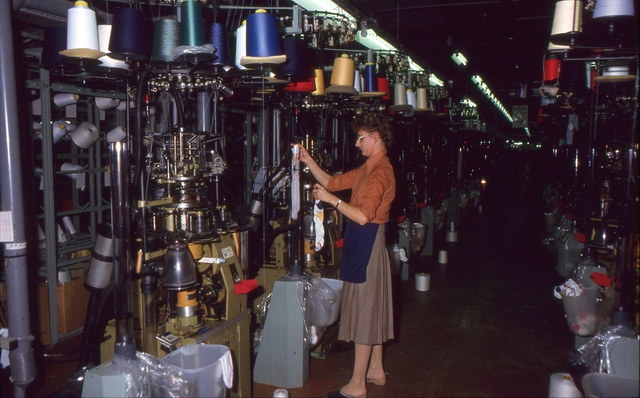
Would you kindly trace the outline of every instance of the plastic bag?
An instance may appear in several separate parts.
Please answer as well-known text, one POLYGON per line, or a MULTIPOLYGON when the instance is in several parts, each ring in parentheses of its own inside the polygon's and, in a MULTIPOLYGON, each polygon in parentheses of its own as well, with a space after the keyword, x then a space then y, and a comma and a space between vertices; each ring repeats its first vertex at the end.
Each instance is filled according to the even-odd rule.
POLYGON ((113 359, 113 368, 118 371, 122 372, 124 376, 125 392, 125 397, 191 397, 195 396, 197 388, 195 382, 184 377, 183 372, 177 371, 154 356, 141 352, 136 352, 136 356, 135 360, 130 359, 116 354, 113 359))
POLYGON ((576 383, 577 387, 581 381, 583 375, 587 373, 612 373, 611 349, 615 341, 622 337, 637 338, 631 329, 626 326, 603 324, 595 335, 587 342, 571 353, 569 360, 569 370, 576 383))
POLYGON ((304 328, 305 334, 304 339, 305 347, 310 349, 318 344, 326 328, 336 321, 340 310, 341 288, 339 292, 330 287, 324 280, 307 274, 305 277, 305 283, 300 285, 298 295, 303 313, 304 328))
POLYGON ((170 53, 174 60, 179 58, 185 55, 191 55, 204 54, 213 55, 217 49, 211 44, 207 43, 200 46, 179 46, 171 49, 170 53))

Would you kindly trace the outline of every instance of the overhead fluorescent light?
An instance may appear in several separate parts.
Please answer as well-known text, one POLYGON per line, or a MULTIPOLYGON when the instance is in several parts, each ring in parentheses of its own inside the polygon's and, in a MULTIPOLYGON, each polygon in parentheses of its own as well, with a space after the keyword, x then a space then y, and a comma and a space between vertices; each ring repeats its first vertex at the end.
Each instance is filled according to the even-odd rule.
POLYGON ((471 108, 474 108, 478 106, 472 101, 468 98, 464 98, 466 99, 460 100, 461 104, 465 105, 471 108))
POLYGON ((323 11, 330 12, 338 14, 343 15, 354 21, 356 20, 353 16, 348 13, 331 0, 293 0, 293 2, 299 5, 305 9, 309 11, 323 11))
POLYGON ((409 57, 409 69, 413 71, 417 71, 419 72, 424 71, 424 68, 417 64, 409 57))
POLYGON ((438 78, 435 74, 430 74, 429 77, 429 81, 430 85, 435 86, 440 86, 440 87, 444 86, 444 82, 438 78))
POLYGON ((373 29, 367 29, 366 32, 367 32, 366 37, 362 35, 361 31, 357 31, 356 40, 357 41, 366 47, 373 50, 394 51, 398 51, 395 47, 379 36, 376 33, 373 29))
POLYGON ((512 117, 499 100, 495 96, 483 80, 479 75, 472 75, 471 79, 485 95, 489 99, 493 102, 496 107, 501 111, 510 122, 514 122, 512 117))
POLYGON ((451 58, 459 65, 467 65, 468 61, 464 55, 461 53, 460 52, 452 54, 451 58))

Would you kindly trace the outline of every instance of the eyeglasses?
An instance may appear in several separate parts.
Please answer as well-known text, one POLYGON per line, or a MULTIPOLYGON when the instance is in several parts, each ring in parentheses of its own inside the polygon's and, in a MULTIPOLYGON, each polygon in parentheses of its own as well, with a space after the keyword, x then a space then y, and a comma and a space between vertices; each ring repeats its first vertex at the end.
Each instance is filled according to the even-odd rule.
POLYGON ((365 135, 359 136, 358 136, 356 140, 356 142, 360 142, 366 137, 370 136, 370 134, 365 135))

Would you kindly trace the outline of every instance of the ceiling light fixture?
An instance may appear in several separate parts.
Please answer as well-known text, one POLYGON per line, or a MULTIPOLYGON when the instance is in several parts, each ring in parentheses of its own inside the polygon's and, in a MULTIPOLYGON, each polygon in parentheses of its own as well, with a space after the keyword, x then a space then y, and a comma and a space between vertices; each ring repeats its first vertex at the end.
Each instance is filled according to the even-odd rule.
POLYGON ((372 29, 367 29, 364 36, 362 31, 358 31, 356 37, 356 41, 357 41, 366 47, 373 50, 394 51, 398 51, 394 46, 376 34, 376 32, 372 29))
POLYGON ((462 53, 458 52, 459 53, 453 53, 451 57, 457 65, 461 65, 466 66, 468 62, 468 61, 464 55, 462 53))
POLYGON ((430 74, 429 77, 429 82, 431 86, 438 86, 443 87, 445 83, 434 74, 430 74))
POLYGON ((296 3, 305 9, 309 11, 324 11, 338 14, 346 16, 349 20, 356 21, 354 17, 348 13, 331 0, 292 0, 296 3))
POLYGON ((491 91, 483 80, 479 75, 472 75, 471 79, 478 87, 494 104, 505 116, 510 122, 513 122, 513 118, 491 91))

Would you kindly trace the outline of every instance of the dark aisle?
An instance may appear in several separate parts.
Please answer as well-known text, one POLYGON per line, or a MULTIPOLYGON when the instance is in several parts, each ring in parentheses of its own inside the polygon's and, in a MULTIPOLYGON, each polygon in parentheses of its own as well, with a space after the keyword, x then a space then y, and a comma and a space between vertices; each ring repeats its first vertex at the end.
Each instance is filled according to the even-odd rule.
MULTIPOLYGON (((482 198, 484 212, 463 218, 456 243, 445 243, 443 230, 432 257, 414 267, 414 272, 428 272, 431 276, 430 290, 426 292, 415 291, 413 272, 408 281, 399 282, 398 329, 396 341, 388 345, 385 351, 385 366, 388 374, 386 387, 368 386, 368 397, 438 396, 443 397, 539 397, 548 395, 549 379, 553 373, 566 372, 567 359, 575 340, 566 323, 562 304, 553 297, 552 288, 564 281, 555 270, 555 260, 541 244, 541 238, 546 235, 542 210, 536 206, 537 188, 523 189, 524 175, 512 164, 509 168, 495 167, 501 172, 489 180, 482 198), (437 263, 440 248, 448 251, 448 264, 442 265, 437 263)), ((302 388, 289 390, 291 397, 319 397, 342 386, 351 372, 353 350, 351 345, 343 344, 335 348, 325 360, 312 358, 309 382, 302 388)), ((270 396, 276 388, 255 384, 253 396, 270 396)))

